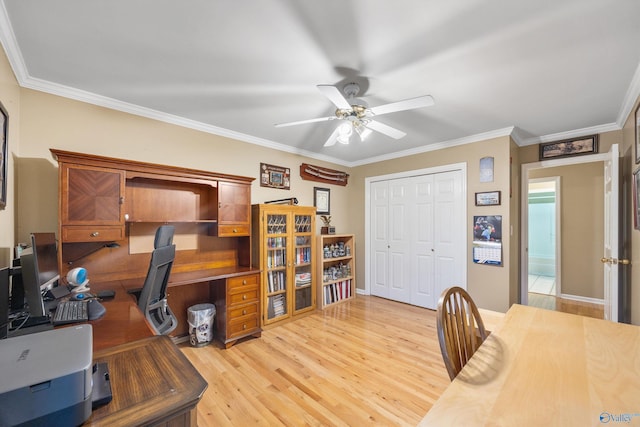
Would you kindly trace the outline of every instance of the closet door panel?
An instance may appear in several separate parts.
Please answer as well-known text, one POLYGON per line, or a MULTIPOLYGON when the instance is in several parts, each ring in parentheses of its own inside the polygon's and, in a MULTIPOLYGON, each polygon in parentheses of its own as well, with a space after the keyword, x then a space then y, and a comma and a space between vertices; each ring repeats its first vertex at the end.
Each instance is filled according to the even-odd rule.
POLYGON ((438 298, 434 292, 434 230, 433 175, 422 175, 414 178, 415 200, 413 212, 416 214, 411 218, 411 227, 413 231, 411 238, 411 251, 412 261, 411 270, 412 274, 411 283, 411 304, 428 308, 435 308, 438 298))
POLYGON ((371 211, 371 225, 370 236, 372 249, 371 252, 371 258, 373 262, 370 268, 371 290, 372 295, 389 298, 389 282, 388 284, 389 271, 388 267, 389 261, 388 255, 389 251, 388 236, 389 223, 388 204, 388 183, 384 181, 382 182, 372 183, 370 189, 371 211))
POLYGON ((414 196, 414 180, 410 178, 393 180, 389 184, 389 226, 390 230, 389 239, 389 256, 390 260, 389 273, 389 280, 390 286, 389 297, 395 300, 408 303, 411 299, 411 290, 412 286, 410 270, 411 260, 411 237, 413 233, 411 226, 411 220, 414 196))

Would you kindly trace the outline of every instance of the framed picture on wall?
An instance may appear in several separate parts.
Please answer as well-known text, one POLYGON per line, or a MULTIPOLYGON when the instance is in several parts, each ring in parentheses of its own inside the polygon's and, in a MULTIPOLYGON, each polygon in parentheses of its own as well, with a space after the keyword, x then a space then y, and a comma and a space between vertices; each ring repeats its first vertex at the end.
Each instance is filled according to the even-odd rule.
POLYGON ((566 157, 580 155, 594 154, 598 153, 598 135, 592 135, 583 137, 554 142, 539 144, 539 160, 541 161, 556 158, 566 157))
POLYGON ((635 111, 635 117, 634 115, 635 124, 634 129, 635 127, 635 162, 636 164, 640 163, 640 104, 639 104, 635 111))
POLYGON ((321 215, 330 215, 330 191, 328 188, 324 188, 314 187, 314 205, 316 208, 316 214, 321 215))
POLYGON ((633 174, 633 200, 634 216, 633 214, 634 222, 634 227, 636 230, 640 230, 640 208, 639 204, 640 198, 640 167, 633 174))
POLYGON ((8 114, 3 105, 0 102, 0 209, 4 209, 6 207, 7 199, 7 164, 8 142, 8 114))

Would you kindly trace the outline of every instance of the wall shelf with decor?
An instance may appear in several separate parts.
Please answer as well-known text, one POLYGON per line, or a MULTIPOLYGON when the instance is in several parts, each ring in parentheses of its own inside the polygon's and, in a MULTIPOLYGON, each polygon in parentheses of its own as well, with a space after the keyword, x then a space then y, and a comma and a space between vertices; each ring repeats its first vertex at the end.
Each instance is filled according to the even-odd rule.
POLYGON ((317 301, 320 308, 324 308, 334 304, 346 301, 355 297, 355 236, 352 234, 337 234, 333 235, 320 235, 318 238, 318 249, 317 276, 321 282, 318 288, 318 292, 317 301))

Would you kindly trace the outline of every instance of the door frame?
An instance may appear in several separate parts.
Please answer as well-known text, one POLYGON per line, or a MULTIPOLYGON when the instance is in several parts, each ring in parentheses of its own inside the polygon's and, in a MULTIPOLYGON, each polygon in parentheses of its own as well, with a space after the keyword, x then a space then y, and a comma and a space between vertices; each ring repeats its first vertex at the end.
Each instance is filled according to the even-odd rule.
MULTIPOLYGON (((529 170, 589 163, 602 162, 604 168, 604 162, 610 159, 610 152, 585 156, 579 156, 550 160, 540 161, 521 165, 521 195, 528 195, 529 178, 528 175, 529 170)), ((528 253, 527 249, 528 243, 528 197, 521 197, 521 246, 520 251, 521 255, 520 260, 521 269, 520 282, 520 303, 524 305, 528 305, 528 253)))
MULTIPOLYGON (((555 289, 554 296, 561 296, 561 235, 561 176, 551 176, 551 177, 537 178, 529 179, 529 183, 544 182, 554 182, 555 188, 555 207, 554 211, 555 229, 555 234, 556 234, 554 243, 555 253, 554 265, 555 283, 555 289)), ((527 222, 526 226, 528 231, 529 222, 528 224, 528 185, 527 187, 527 215, 522 219, 526 218, 527 222)), ((527 255, 527 263, 526 267, 528 272, 528 252, 527 255)), ((527 292, 529 287, 527 282, 527 292)))
MULTIPOLYGON (((467 209, 467 162, 432 167, 428 168, 400 172, 370 177, 365 178, 365 186, 364 190, 365 202, 365 277, 364 290, 358 292, 365 295, 370 295, 370 284, 371 278, 370 274, 371 260, 370 242, 371 238, 370 234, 371 218, 370 212, 371 208, 370 191, 370 184, 374 182, 411 177, 415 176, 457 171, 461 171, 462 190, 463 218, 465 223, 462 226, 466 227, 467 209)), ((463 262, 463 270, 462 275, 465 279, 465 283, 459 286, 466 288, 467 272, 467 263, 463 262)), ((464 252, 467 255, 467 238, 464 238, 462 243, 464 252)))

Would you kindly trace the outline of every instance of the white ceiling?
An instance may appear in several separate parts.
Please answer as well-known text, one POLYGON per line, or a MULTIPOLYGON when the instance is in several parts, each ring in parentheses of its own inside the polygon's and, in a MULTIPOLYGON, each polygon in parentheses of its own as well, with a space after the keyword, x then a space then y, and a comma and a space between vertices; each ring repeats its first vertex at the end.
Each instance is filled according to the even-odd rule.
POLYGON ((182 0, 2 0, 0 14, 0 38, 20 85, 290 152, 295 152, 349 166, 509 134, 522 145, 620 129, 640 91, 640 0, 182 0), (337 120, 276 129, 273 124, 332 115, 335 108, 315 87, 319 84, 341 85, 356 80, 366 91, 363 98, 372 106, 428 94, 435 98, 435 106, 381 116, 377 120, 408 133, 399 141, 374 132, 364 143, 353 137, 349 145, 322 146, 337 124, 337 120))

